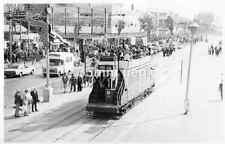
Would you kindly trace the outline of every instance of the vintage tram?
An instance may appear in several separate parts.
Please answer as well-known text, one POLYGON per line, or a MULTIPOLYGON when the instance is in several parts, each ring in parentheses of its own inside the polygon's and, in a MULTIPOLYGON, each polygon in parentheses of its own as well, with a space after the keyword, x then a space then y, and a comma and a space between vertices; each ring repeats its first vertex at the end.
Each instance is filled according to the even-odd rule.
POLYGON ((96 69, 96 74, 94 79, 93 88, 89 96, 88 103, 86 107, 87 111, 97 113, 124 114, 137 100, 145 97, 151 93, 154 87, 154 78, 153 80, 154 70, 151 64, 151 56, 146 56, 141 58, 135 59, 118 60, 115 56, 101 56, 100 60, 96 69))

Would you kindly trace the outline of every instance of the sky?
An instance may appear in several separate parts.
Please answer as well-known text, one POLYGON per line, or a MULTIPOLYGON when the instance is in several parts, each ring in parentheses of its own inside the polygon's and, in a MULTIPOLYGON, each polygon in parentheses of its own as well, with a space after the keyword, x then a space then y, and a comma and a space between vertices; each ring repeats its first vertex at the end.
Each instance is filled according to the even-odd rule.
POLYGON ((150 8, 157 8, 161 9, 170 10, 179 13, 179 14, 189 18, 191 18, 197 13, 203 11, 209 11, 214 13, 215 15, 222 16, 224 7, 223 0, 127 0, 127 2, 133 2, 137 8, 142 10, 150 8))
MULTIPOLYGON (((160 9, 169 10, 177 13, 184 17, 193 18, 193 16, 199 12, 204 11, 208 11, 212 12, 216 15, 222 17, 225 9, 224 5, 225 1, 223 0, 62 0, 37 0, 39 1, 33 0, 16 0, 16 2, 25 2, 29 3, 33 2, 38 3, 47 3, 51 2, 56 3, 74 3, 78 2, 87 3, 122 3, 129 4, 133 3, 135 6, 135 8, 142 10, 146 10, 150 8, 153 9, 160 9)), ((15 3, 15 0, 2 0, 5 2, 3 3, 11 2, 15 3)))

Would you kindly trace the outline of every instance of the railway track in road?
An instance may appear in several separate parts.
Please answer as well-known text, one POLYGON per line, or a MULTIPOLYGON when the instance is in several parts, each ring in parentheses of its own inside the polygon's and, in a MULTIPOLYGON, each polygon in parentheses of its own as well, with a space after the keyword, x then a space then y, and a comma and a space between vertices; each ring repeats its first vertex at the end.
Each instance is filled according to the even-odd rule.
MULTIPOLYGON (((86 117, 83 122, 81 121, 80 125, 72 128, 56 139, 55 138, 54 142, 64 142, 77 141, 81 141, 81 142, 85 141, 90 142, 94 141, 97 137, 104 133, 104 131, 111 127, 116 121, 114 120, 94 119, 90 118, 92 119, 86 117), (94 129, 96 130, 91 130, 94 129), (89 130, 89 134, 88 132, 89 130), (83 123, 85 124, 82 124, 83 123), (93 132, 90 132, 91 131, 93 132)), ((173 68, 177 66, 172 64, 175 64, 172 62, 166 63, 167 66, 170 66, 165 70, 170 72, 166 73, 166 75, 168 75, 161 83, 160 81, 160 86, 167 81, 170 76, 174 74, 177 70, 176 68, 176 71, 172 70, 173 68)), ((177 61, 177 57, 174 58, 169 61, 177 61)), ((142 102, 137 102, 135 105, 136 105, 142 102)), ((165 71, 164 69, 164 71, 162 71, 162 75, 165 71)))
MULTIPOLYGON (((69 104, 67 108, 62 110, 58 109, 54 109, 50 111, 47 113, 45 113, 35 116, 30 120, 28 120, 24 123, 20 124, 18 122, 18 126, 17 128, 17 123, 14 124, 14 127, 9 127, 6 133, 6 141, 16 141, 20 139, 23 140, 37 138, 37 134, 41 135, 57 126, 61 125, 66 121, 74 116, 78 117, 81 116, 83 111, 85 110, 83 106, 84 106, 86 101, 84 99, 83 101, 81 100, 78 105, 73 105, 73 103, 69 104), (42 131, 41 133, 39 132, 42 131)), ((66 107, 61 107, 64 108, 66 107)))
POLYGON ((111 116, 107 117, 96 117, 92 115, 87 115, 87 113, 86 113, 83 118, 79 121, 73 126, 68 129, 63 133, 55 139, 54 138, 53 142, 61 142, 80 141, 87 141, 89 142, 96 138, 99 135, 106 129, 110 127, 110 126, 116 121, 111 119, 111 116))
MULTIPOLYGON (((67 106, 62 109, 53 110, 47 113, 40 115, 40 117, 33 118, 32 121, 29 121, 21 125, 10 132, 6 132, 6 141, 17 141, 15 142, 23 141, 27 141, 25 142, 31 141, 56 142, 79 141, 83 142, 84 141, 91 142, 104 133, 104 131, 111 127, 116 121, 109 117, 97 118, 88 115, 85 109, 86 104, 86 100, 82 99, 81 101, 73 104, 71 103, 67 106)), ((177 65, 172 62, 166 62, 166 68, 160 72, 160 75, 168 75, 165 77, 169 77, 176 72, 172 69, 177 65), (168 71, 165 73, 163 72, 168 71)), ((166 81, 168 81, 168 78, 161 80, 160 85, 166 81)), ((178 57, 168 60, 170 61, 177 61, 178 57)), ((142 102, 138 102, 136 105, 142 102)), ((162 61, 167 61, 163 59, 162 61)))

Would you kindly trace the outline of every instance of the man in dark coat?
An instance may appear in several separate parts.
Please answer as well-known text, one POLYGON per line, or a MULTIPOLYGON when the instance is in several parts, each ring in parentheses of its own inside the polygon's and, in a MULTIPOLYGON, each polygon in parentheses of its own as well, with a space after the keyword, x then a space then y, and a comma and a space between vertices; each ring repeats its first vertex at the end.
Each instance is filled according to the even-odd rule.
POLYGON ((32 97, 32 112, 37 111, 38 111, 37 106, 38 101, 39 103, 38 94, 38 93, 36 89, 34 88, 30 93, 32 97))
POLYGON ((82 89, 82 78, 79 73, 78 80, 78 91, 81 91, 82 89))
POLYGON ((23 105, 22 94, 20 90, 17 90, 14 97, 15 97, 15 102, 14 102, 16 106, 15 109, 15 117, 19 117, 20 116, 19 113, 20 109, 21 111, 20 107, 23 105))
POLYGON ((219 88, 221 99, 222 102, 223 100, 223 80, 221 80, 221 82, 219 84, 219 88))
POLYGON ((70 92, 74 91, 75 93, 76 89, 76 81, 77 81, 73 73, 70 79, 70 83, 71 87, 70 88, 70 92))

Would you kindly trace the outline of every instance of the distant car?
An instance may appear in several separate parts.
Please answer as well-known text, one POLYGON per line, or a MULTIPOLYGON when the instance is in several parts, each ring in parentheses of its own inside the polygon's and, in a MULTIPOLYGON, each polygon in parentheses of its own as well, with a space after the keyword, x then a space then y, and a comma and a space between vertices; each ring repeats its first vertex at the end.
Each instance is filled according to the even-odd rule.
POLYGON ((6 68, 4 70, 4 75, 7 77, 19 76, 22 77, 24 75, 33 74, 34 72, 34 67, 32 66, 28 66, 24 64, 12 64, 10 65, 6 68))

